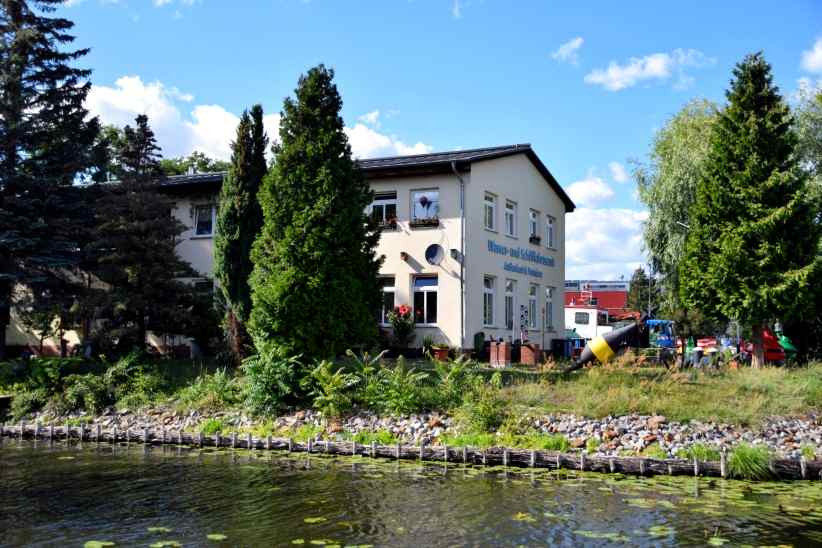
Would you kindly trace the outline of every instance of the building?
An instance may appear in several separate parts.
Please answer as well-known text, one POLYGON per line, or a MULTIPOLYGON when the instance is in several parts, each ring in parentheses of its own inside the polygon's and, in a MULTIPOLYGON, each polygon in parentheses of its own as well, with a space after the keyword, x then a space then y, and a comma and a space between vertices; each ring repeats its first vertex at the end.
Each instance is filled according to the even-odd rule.
MULTIPOLYGON (((552 339, 564 337, 563 301, 565 213, 573 211, 574 204, 528 144, 408 156, 361 160, 357 163, 376 194, 368 212, 380 223, 381 235, 377 253, 385 256, 381 277, 384 304, 378 319, 384 329, 389 329, 386 313, 397 305, 412 305, 417 322, 414 342, 417 347, 429 336, 438 342, 465 349, 473 348, 476 334, 482 333, 484 338, 526 339, 548 349, 552 339)), ((173 214, 187 227, 178 246, 179 254, 202 275, 191 282, 211 285, 217 205, 223 173, 170 176, 162 186, 176 200, 173 214)))
POLYGON ((626 281, 566 280, 564 285, 565 289, 564 303, 566 307, 573 306, 593 307, 607 312, 610 318, 619 318, 631 312, 627 306, 630 283, 626 281))

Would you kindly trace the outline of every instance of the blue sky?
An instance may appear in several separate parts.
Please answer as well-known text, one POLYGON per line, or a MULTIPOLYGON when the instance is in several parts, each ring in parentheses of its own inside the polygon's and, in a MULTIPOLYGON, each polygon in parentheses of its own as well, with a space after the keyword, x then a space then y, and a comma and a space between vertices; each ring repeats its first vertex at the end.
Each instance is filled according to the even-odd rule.
POLYGON ((147 112, 167 155, 179 155, 198 149, 214 156, 226 156, 238 113, 257 101, 265 106, 268 126, 275 131, 282 99, 293 92, 299 74, 321 61, 335 69, 344 104, 343 114, 355 153, 363 157, 530 142, 558 180, 578 202, 579 210, 567 218, 567 277, 613 278, 626 274, 643 260, 640 232, 644 211, 635 198, 627 160, 646 156, 654 132, 690 98, 703 97, 722 103, 733 65, 747 53, 762 50, 774 68, 775 80, 787 97, 796 92, 802 80, 816 86, 822 78, 822 2, 812 0, 715 2, 592 2, 588 3, 473 0, 322 1, 318 0, 71 0, 63 12, 76 23, 77 44, 93 48, 84 63, 94 70, 89 108, 106 122, 124 124, 140 112, 147 112))

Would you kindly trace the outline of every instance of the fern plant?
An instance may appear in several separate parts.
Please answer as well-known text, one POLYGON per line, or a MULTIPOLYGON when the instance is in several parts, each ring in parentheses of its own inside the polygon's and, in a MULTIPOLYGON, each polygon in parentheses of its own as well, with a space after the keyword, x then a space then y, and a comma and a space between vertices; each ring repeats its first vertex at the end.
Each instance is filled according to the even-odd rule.
POLYGON ((321 360, 311 371, 307 379, 310 384, 308 395, 312 399, 314 408, 321 412, 324 416, 331 417, 339 416, 351 407, 351 388, 359 382, 358 376, 341 368, 335 368, 334 364, 327 360, 321 360))
POLYGON ((403 357, 399 357, 394 368, 384 368, 380 370, 384 382, 382 407, 391 413, 400 414, 407 414, 418 410, 420 406, 419 385, 429 377, 425 372, 417 371, 413 368, 407 369, 403 357))

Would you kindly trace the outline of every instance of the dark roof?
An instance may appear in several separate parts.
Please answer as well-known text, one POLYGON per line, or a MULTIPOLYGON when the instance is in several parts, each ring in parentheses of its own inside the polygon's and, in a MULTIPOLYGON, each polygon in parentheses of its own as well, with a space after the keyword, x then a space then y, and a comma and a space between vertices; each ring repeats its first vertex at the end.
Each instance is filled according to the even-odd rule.
MULTIPOLYGON (((572 212, 576 208, 573 202, 533 150, 530 144, 516 144, 512 145, 405 156, 399 156, 357 160, 357 165, 367 178, 381 178, 399 175, 423 175, 437 173, 447 173, 452 171, 452 164, 460 172, 470 171, 471 163, 519 154, 525 154, 548 183, 563 201, 567 212, 572 212)), ((161 184, 168 189, 189 189, 193 187, 201 188, 214 186, 219 187, 226 172, 172 176, 168 177, 161 184)))

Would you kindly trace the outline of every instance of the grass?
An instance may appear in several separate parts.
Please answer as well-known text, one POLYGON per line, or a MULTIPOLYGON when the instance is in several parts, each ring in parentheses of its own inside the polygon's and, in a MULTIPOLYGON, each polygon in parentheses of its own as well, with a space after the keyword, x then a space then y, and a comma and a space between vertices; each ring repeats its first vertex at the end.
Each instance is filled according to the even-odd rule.
POLYGON ((596 367, 563 376, 552 382, 520 383, 503 388, 500 395, 512 412, 572 413, 588 417, 619 416, 633 413, 649 415, 659 414, 676 421, 713 420, 744 425, 757 425, 766 417, 777 415, 791 416, 822 409, 822 362, 794 369, 769 367, 757 370, 745 368, 714 373, 669 371, 661 368, 619 367, 596 367))
POLYGON ((706 444, 700 443, 692 445, 685 449, 677 451, 676 457, 692 460, 695 458, 699 461, 719 461, 721 457, 719 450, 706 444))
POLYGON ((656 442, 649 445, 642 450, 641 455, 645 457, 656 459, 667 459, 668 455, 666 451, 656 442))
POLYGON ((762 480, 770 478, 772 475, 769 465, 771 454, 767 447, 741 444, 734 447, 729 456, 728 463, 728 470, 730 477, 735 478, 753 480, 762 480))
POLYGON ((211 435, 228 430, 231 427, 218 418, 209 418, 201 423, 198 430, 202 432, 206 435, 211 435))
POLYGON ((399 441, 392 432, 382 429, 384 430, 370 431, 360 431, 350 437, 358 444, 369 445, 373 442, 379 445, 391 445, 395 444, 399 441))
POLYGON ((813 445, 809 444, 803 444, 801 448, 801 453, 804 458, 808 460, 816 460, 816 449, 813 445))

